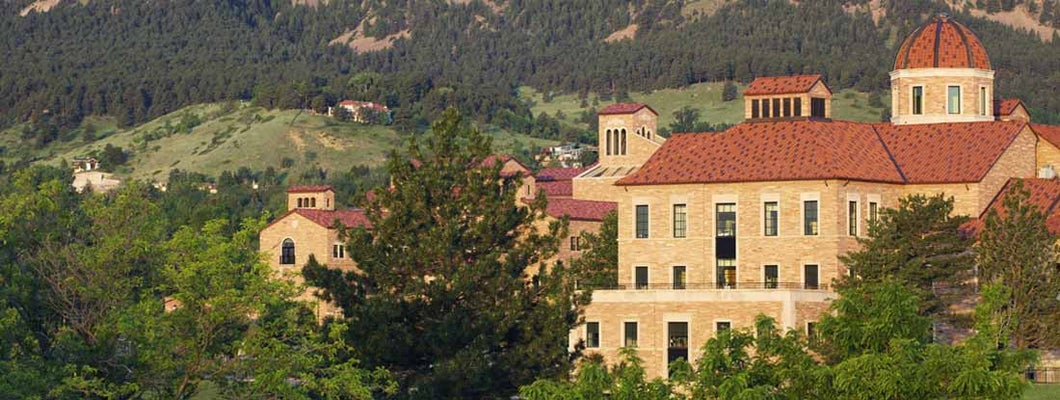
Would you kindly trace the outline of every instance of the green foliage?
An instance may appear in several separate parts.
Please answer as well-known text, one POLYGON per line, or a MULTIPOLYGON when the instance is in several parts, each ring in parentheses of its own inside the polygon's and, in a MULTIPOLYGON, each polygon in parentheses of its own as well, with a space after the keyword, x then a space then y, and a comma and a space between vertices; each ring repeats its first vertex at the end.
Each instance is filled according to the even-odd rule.
POLYGON ((618 399, 627 400, 678 399, 686 398, 660 378, 648 381, 642 366, 643 362, 636 354, 635 349, 624 348, 620 351, 621 361, 609 370, 600 359, 588 360, 580 365, 573 381, 561 381, 540 379, 519 389, 519 397, 529 400, 549 400, 556 399, 589 400, 618 399))
POLYGON ((735 83, 731 81, 726 81, 723 87, 722 96, 722 101, 726 102, 735 100, 738 96, 738 89, 735 83))
POLYGON ((571 261, 572 270, 578 275, 579 286, 585 288, 608 288, 617 286, 618 244, 617 212, 610 212, 603 219, 599 233, 587 232, 582 232, 581 239, 583 250, 581 256, 571 261))
POLYGON ((940 195, 933 196, 913 195, 899 199, 898 208, 881 208, 877 221, 869 221, 867 237, 857 239, 862 249, 841 256, 840 260, 851 270, 851 274, 841 284, 848 286, 871 282, 895 281, 917 289, 922 299, 922 312, 935 313, 942 312, 943 300, 937 297, 932 290, 935 284, 958 286, 967 279, 974 262, 974 256, 971 251, 972 240, 959 229, 969 219, 965 216, 951 216, 953 209, 953 200, 940 195))
POLYGON ((1029 201, 1029 193, 1022 180, 1015 180, 1001 202, 1002 214, 993 208, 988 213, 976 247, 980 276, 982 282, 996 282, 1010 289, 1006 310, 1010 315, 1011 328, 1014 344, 1019 348, 1042 348, 1060 346, 1060 287, 1060 271, 1056 267, 1057 257, 1056 236, 1049 232, 1043 210, 1029 201))
POLYGON ((587 297, 573 292, 573 276, 563 265, 550 268, 538 264, 557 252, 558 238, 564 236, 566 223, 545 224, 544 199, 525 207, 516 205, 520 176, 500 176, 500 164, 484 163, 490 155, 490 138, 472 128, 452 109, 434 123, 423 147, 413 138, 404 154, 393 153, 388 164, 392 187, 375 189, 375 196, 364 203, 372 230, 361 227, 343 231, 349 254, 360 271, 347 273, 312 263, 302 270, 308 282, 323 289, 323 297, 341 306, 349 326, 349 339, 359 345, 358 354, 368 367, 383 367, 394 373, 401 388, 401 398, 486 398, 510 393, 537 377, 563 377, 570 369, 569 354, 563 345, 587 297))
POLYGON ((877 284, 865 284, 851 287, 841 291, 839 298, 833 301, 831 308, 838 316, 827 315, 818 323, 821 338, 820 351, 832 361, 844 360, 860 356, 865 353, 885 353, 895 339, 918 344, 925 344, 930 338, 931 320, 920 315, 920 298, 900 282, 885 280, 877 284))

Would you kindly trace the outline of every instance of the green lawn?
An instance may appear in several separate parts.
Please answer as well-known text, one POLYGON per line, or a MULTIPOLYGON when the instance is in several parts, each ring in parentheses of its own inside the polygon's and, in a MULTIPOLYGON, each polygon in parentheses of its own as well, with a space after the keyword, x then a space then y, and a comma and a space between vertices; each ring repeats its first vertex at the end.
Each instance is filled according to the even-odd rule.
POLYGON ((1023 398, 1025 400, 1053 400, 1060 399, 1060 384, 1036 384, 1025 390, 1023 398))

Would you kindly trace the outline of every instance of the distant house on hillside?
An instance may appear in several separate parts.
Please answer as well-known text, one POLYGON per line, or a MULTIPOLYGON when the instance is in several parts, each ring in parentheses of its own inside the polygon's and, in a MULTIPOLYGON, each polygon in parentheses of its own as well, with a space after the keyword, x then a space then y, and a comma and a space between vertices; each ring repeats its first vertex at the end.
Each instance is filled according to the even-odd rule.
POLYGON ((336 117, 336 110, 340 108, 345 109, 349 114, 349 120, 364 124, 382 123, 387 124, 391 122, 391 113, 389 108, 384 105, 378 103, 352 100, 343 100, 334 107, 328 107, 328 115, 332 117, 336 117))
POLYGON ((101 193, 109 191, 115 188, 121 184, 121 180, 114 178, 113 174, 100 171, 82 171, 74 173, 74 179, 72 185, 78 193, 82 192, 87 188, 96 193, 101 193))
POLYGON ((583 152, 595 150, 587 146, 576 143, 570 143, 544 148, 538 157, 538 161, 545 165, 554 163, 558 166, 566 168, 577 168, 581 167, 581 157, 583 152))
POLYGON ((99 161, 93 157, 75 157, 73 160, 73 168, 75 173, 81 172, 85 172, 95 170, 100 167, 99 161))

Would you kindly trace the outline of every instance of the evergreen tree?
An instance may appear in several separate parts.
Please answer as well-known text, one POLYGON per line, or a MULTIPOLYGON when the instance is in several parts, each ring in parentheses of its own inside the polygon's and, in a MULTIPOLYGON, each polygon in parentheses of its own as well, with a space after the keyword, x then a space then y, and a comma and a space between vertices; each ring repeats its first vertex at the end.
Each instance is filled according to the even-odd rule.
POLYGON ((1037 348, 1054 347, 1060 345, 1060 301, 1057 297, 1060 293, 1060 271, 1056 269, 1057 253, 1056 245, 1057 237, 1048 231, 1044 213, 1035 205, 1028 202, 1029 194, 1021 180, 1015 180, 1008 192, 1004 193, 1000 213, 993 208, 987 215, 983 229, 976 247, 980 277, 983 282, 996 282, 1010 289, 1012 293, 1005 308, 1011 313, 1013 343, 1019 348, 1037 348))
POLYGON ((726 81, 723 87, 722 96, 722 101, 725 102, 731 101, 736 99, 738 95, 738 89, 736 85, 731 81, 726 81))
POLYGON ((413 139, 404 155, 393 152, 388 163, 392 187, 378 189, 365 206, 371 229, 363 227, 344 231, 343 237, 359 271, 346 273, 313 263, 304 267, 303 274, 310 283, 323 289, 323 297, 341 306, 362 359, 371 367, 384 367, 394 373, 406 398, 490 398, 514 394, 517 388, 539 377, 561 377, 570 372, 570 355, 564 344, 587 298, 573 292, 573 278, 563 266, 546 267, 540 263, 555 253, 566 223, 545 223, 544 198, 524 207, 515 202, 521 176, 501 176, 499 163, 489 164, 491 138, 472 128, 451 108, 434 124, 423 148, 413 139))
POLYGON ((571 261, 572 268, 578 276, 579 286, 590 289, 615 287, 617 283, 618 271, 617 213, 611 212, 604 217, 599 233, 583 232, 581 238, 584 250, 581 256, 571 261))
POLYGON ((953 198, 944 198, 942 194, 933 196, 913 195, 899 199, 899 207, 892 209, 882 209, 877 221, 869 221, 868 236, 857 239, 862 249, 839 257, 850 270, 849 276, 841 283, 845 285, 855 285, 868 282, 880 282, 893 279, 917 289, 923 300, 922 311, 930 313, 942 312, 942 299, 936 295, 934 289, 936 284, 958 286, 968 278, 974 262, 974 257, 971 251, 972 241, 961 230, 961 225, 969 219, 964 216, 951 216, 953 209, 953 198))

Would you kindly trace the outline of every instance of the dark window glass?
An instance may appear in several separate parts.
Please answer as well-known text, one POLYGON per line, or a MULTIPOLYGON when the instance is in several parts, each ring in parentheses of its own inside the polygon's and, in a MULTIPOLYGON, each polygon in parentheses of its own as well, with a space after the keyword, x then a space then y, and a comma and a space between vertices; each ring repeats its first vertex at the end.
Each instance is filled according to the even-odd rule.
POLYGON ((636 238, 649 238, 649 226, 648 205, 638 205, 635 207, 636 229, 636 238))
POLYGON ((333 258, 339 259, 344 258, 344 246, 341 244, 334 244, 333 247, 333 258))
POLYGON ((621 148, 620 155, 625 155, 627 154, 626 137, 627 137, 625 129, 621 129, 621 148))
POLYGON ((786 117, 790 117, 792 116, 791 111, 791 98, 784 98, 783 101, 783 116, 786 117))
POLYGON ((811 98, 811 116, 819 118, 825 118, 825 99, 821 98, 811 98))
POLYGON ((924 88, 921 86, 914 86, 912 89, 912 114, 917 115, 923 114, 923 100, 924 88))
POLYGON ((686 266, 673 266, 673 289, 685 289, 686 285, 686 266))
POLYGON ((768 289, 776 289, 778 286, 778 280, 779 273, 777 265, 765 265, 764 268, 764 287, 768 289))
POLYGON ((762 114, 762 118, 770 118, 771 112, 770 107, 770 103, 769 99, 763 99, 761 102, 762 114))
POLYGON ((673 236, 676 238, 684 238, 687 234, 687 208, 685 204, 675 204, 673 207, 673 236))
POLYGON ((736 288, 736 273, 737 269, 734 259, 718 259, 716 270, 718 288, 727 289, 732 289, 736 288))
POLYGON ((849 201, 848 206, 848 234, 851 236, 858 236, 858 228, 857 224, 858 218, 858 209, 856 201, 849 201))
POLYGON ((777 98, 773 98, 775 99, 772 99, 772 106, 773 114, 774 118, 778 118, 784 116, 782 115, 781 104, 781 99, 777 98))
POLYGON ((635 269, 635 289, 646 289, 649 287, 648 280, 648 267, 644 266, 636 266, 635 269))
POLYGON ((807 289, 815 290, 819 288, 819 269, 817 265, 804 265, 804 288, 807 289))
POLYGON ((606 133, 606 155, 611 155, 612 153, 612 134, 611 130, 607 130, 606 133))
POLYGON ((637 347, 638 343, 638 322, 624 322, 624 346, 627 347, 633 348, 637 347))
POLYGON ((764 205, 764 236, 778 236, 778 202, 766 202, 764 205))
POLYGON ((731 328, 731 322, 725 321, 720 321, 716 322, 716 332, 720 332, 730 330, 731 328))
POLYGON ((732 237, 736 236, 736 205, 732 203, 716 204, 716 219, 717 223, 716 230, 716 236, 721 237, 732 237))
POLYGON ((570 239, 570 251, 580 251, 580 237, 576 236, 571 236, 570 239))
POLYGON ((818 235, 819 231, 818 220, 818 201, 804 201, 804 235, 818 235))
POLYGON ((756 100, 751 100, 751 108, 752 112, 751 113, 751 117, 754 119, 760 118, 760 113, 759 100, 755 99, 756 100))
POLYGON ((282 242, 281 251, 280 264, 284 264, 287 265, 295 263, 295 246, 294 242, 290 239, 286 239, 282 242))
POLYGON ((802 109, 801 98, 795 98, 794 101, 794 108, 793 112, 795 117, 801 117, 802 115, 802 109))
POLYGON ((878 204, 875 202, 870 202, 869 205, 869 221, 874 223, 877 219, 878 215, 878 204))
POLYGON ((812 339, 816 338, 816 323, 814 322, 807 322, 806 325, 806 333, 808 338, 812 339))
POLYGON ((600 333, 599 322, 586 322, 586 348, 600 348, 600 333))

